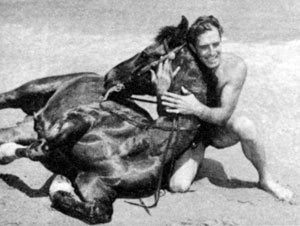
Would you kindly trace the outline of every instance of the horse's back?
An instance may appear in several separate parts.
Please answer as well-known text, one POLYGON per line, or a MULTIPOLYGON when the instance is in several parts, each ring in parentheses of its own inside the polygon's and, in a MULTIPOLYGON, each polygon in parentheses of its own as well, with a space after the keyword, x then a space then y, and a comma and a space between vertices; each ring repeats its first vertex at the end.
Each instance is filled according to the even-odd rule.
POLYGON ((72 79, 64 83, 59 87, 55 93, 49 100, 46 105, 38 114, 42 116, 46 120, 53 122, 63 117, 64 113, 73 108, 77 107, 81 105, 86 105, 94 102, 98 102, 100 96, 106 91, 103 87, 104 82, 104 78, 97 75, 86 75, 78 78, 72 79))

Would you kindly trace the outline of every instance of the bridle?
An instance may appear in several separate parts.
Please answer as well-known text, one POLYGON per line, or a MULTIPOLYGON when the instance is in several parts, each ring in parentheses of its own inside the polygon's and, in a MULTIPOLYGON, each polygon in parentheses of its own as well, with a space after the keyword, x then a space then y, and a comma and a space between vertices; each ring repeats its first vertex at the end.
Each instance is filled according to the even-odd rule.
MULTIPOLYGON (((161 56, 159 60, 154 61, 147 65, 143 67, 134 68, 131 72, 132 75, 140 77, 144 75, 147 72, 151 70, 151 69, 167 59, 173 60, 178 52, 186 45, 186 42, 170 51, 170 49, 168 45, 166 40, 164 40, 163 43, 166 53, 165 55, 161 56)), ((109 95, 114 92, 119 92, 125 89, 125 84, 120 82, 115 85, 109 88, 106 92, 104 96, 100 98, 100 101, 104 101, 108 99, 109 95)))
MULTIPOLYGON (((126 201, 128 203, 134 205, 139 206, 144 208, 148 214, 150 214, 149 209, 150 208, 156 207, 159 201, 160 195, 161 184, 162 184, 163 171, 165 164, 166 158, 169 154, 172 149, 170 146, 176 129, 178 137, 179 131, 189 131, 198 130, 200 126, 199 124, 194 128, 191 129, 181 128, 179 126, 178 120, 179 116, 178 114, 173 118, 171 127, 152 125, 154 124, 143 122, 145 123, 138 122, 134 120, 130 119, 126 116, 117 113, 105 108, 102 103, 108 99, 109 95, 115 92, 119 92, 125 88, 124 83, 119 83, 107 90, 105 96, 100 99, 100 107, 109 112, 120 117, 124 120, 130 123, 135 126, 142 128, 154 129, 158 129, 171 132, 166 145, 166 150, 163 154, 162 159, 162 165, 159 172, 159 180, 154 195, 154 203, 151 205, 146 205, 140 197, 140 204, 126 201)), ((160 59, 156 60, 145 66, 140 68, 134 68, 131 73, 136 76, 142 76, 156 66, 167 59, 173 60, 178 52, 186 45, 186 42, 170 51, 170 49, 166 40, 164 40, 163 43, 166 54, 160 57, 160 59)), ((173 167, 173 163, 174 159, 172 157, 171 164, 171 170, 173 167)), ((174 141, 177 142, 177 136, 174 141)), ((152 101, 151 101, 151 103, 157 103, 152 101)))
POLYGON ((165 39, 164 42, 163 42, 166 53, 166 54, 160 57, 161 58, 141 68, 137 71, 135 72, 137 76, 141 76, 145 73, 151 70, 151 68, 155 67, 156 66, 160 63, 166 60, 166 59, 170 59, 171 60, 175 59, 176 54, 187 44, 185 43, 183 43, 183 44, 179 46, 174 48, 171 52, 165 39))

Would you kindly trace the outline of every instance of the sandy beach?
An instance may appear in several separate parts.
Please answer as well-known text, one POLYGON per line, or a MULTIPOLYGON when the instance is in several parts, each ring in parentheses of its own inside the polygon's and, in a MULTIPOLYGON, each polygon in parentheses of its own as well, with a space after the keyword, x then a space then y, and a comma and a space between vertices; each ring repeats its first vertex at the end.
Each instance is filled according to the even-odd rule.
MULTIPOLYGON (((4 92, 16 87, 32 79, 48 76, 76 72, 88 71, 104 74, 113 66, 130 57, 150 44, 160 28, 167 25, 178 25, 182 14, 186 16, 191 23, 200 15, 214 15, 219 18, 225 29, 223 49, 227 52, 232 52, 244 59, 248 67, 248 77, 237 108, 237 114, 249 116, 259 127, 265 144, 268 160, 275 179, 299 195, 300 191, 300 106, 300 73, 300 32, 299 28, 300 14, 300 2, 294 0, 278 1, 264 0, 257 2, 250 1, 226 0, 151 1, 117 0, 88 1, 78 0, 49 1, 43 0, 0 0, 0 47, 1 51, 0 72, 0 92, 4 92)), ((165 194, 157 207, 151 210, 151 217, 143 209, 126 204, 123 200, 117 200, 114 206, 113 220, 108 226, 138 226, 145 225, 170 226, 189 225, 194 226, 245 225, 300 225, 300 205, 293 205, 277 201, 270 195, 255 187, 258 176, 252 165, 243 156, 240 144, 229 148, 219 150, 208 148, 204 165, 199 172, 190 192, 183 194, 165 194)), ((23 159, 6 166, 0 166, 0 225, 7 226, 15 225, 29 226, 33 225, 80 226, 85 224, 52 209, 47 194, 47 180, 52 174, 38 163, 23 159)), ((6 109, 0 111, 0 128, 11 126, 25 116, 20 110, 6 109)), ((144 201, 150 203, 153 199, 149 198, 144 201)), ((150 111, 155 114, 153 106, 150 111)))

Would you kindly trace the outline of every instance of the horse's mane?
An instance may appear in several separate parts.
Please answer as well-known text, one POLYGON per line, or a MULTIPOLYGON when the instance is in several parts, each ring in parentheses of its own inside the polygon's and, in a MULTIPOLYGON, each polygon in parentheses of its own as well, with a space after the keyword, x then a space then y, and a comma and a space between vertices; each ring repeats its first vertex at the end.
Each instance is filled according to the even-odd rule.
POLYGON ((162 44, 165 41, 163 40, 167 40, 170 48, 173 48, 184 43, 186 41, 186 37, 188 32, 188 23, 187 19, 183 16, 182 15, 182 20, 180 24, 176 27, 177 26, 166 26, 161 28, 158 34, 155 38, 155 41, 162 44))
MULTIPOLYGON (((190 32, 187 19, 183 16, 182 15, 182 20, 178 26, 166 26, 161 28, 158 34, 155 39, 155 41, 161 44, 166 40, 167 40, 168 44, 171 49, 183 44, 184 43, 188 43, 190 42, 189 38, 190 34, 190 32)), ((207 68, 198 58, 192 50, 191 53, 194 57, 195 61, 198 65, 200 70, 203 74, 203 78, 206 83, 208 87, 208 96, 210 97, 208 101, 208 105, 211 106, 216 106, 217 102, 216 104, 217 99, 216 94, 217 78, 214 74, 214 72, 207 68)))

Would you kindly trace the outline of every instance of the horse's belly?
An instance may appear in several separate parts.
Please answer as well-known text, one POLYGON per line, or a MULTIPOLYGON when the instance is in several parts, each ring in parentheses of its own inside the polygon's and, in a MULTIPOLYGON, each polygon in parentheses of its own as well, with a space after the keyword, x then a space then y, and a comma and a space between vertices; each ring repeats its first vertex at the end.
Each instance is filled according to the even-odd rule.
POLYGON ((116 143, 111 142, 110 140, 106 140, 101 138, 96 140, 87 142, 85 141, 80 141, 75 144, 72 149, 71 154, 71 158, 79 164, 84 166, 84 167, 88 166, 92 168, 94 167, 100 162, 104 160, 108 159, 112 157, 114 153, 116 153, 118 148, 116 143))
POLYGON ((112 187, 117 191, 120 197, 134 198, 141 197, 146 197, 151 195, 154 193, 157 186, 159 175, 159 171, 161 164, 159 157, 155 157, 149 156, 146 152, 133 157, 127 156, 122 157, 118 154, 118 146, 110 144, 104 141, 101 143, 97 142, 93 143, 89 143, 88 147, 80 142, 73 147, 73 152, 77 152, 75 161, 77 162, 77 166, 83 170, 88 171, 92 170, 96 172, 104 183, 112 187))
POLYGON ((120 198, 133 198, 146 197, 152 195, 155 191, 157 187, 159 178, 159 172, 161 165, 160 161, 158 157, 151 157, 147 156, 146 158, 142 159, 130 159, 125 161, 126 168, 126 172, 122 176, 117 186, 114 187, 115 190, 117 190, 120 198))

